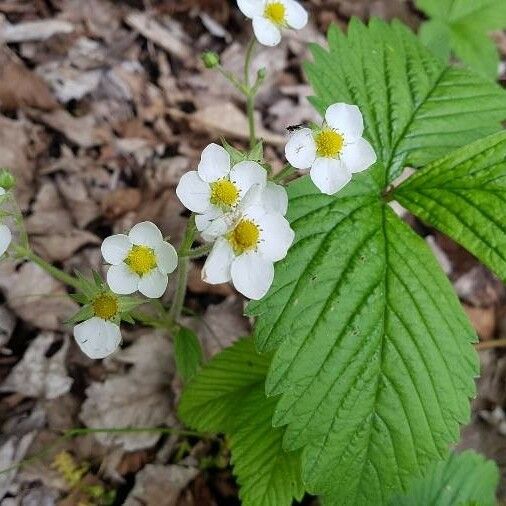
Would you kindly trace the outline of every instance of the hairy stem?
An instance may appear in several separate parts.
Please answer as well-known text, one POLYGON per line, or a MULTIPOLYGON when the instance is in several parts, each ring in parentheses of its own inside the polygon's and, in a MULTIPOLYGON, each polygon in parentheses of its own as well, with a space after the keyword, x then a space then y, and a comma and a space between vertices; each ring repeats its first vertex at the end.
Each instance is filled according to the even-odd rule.
POLYGON ((177 286, 173 301, 168 314, 170 319, 175 323, 179 319, 183 307, 186 294, 188 276, 190 261, 188 254, 193 243, 195 236, 196 229, 195 224, 195 216, 192 214, 188 221, 184 236, 178 251, 179 260, 177 286))
POLYGON ((49 263, 36 254, 30 249, 24 246, 19 245, 15 247, 15 252, 18 257, 26 259, 36 264, 56 279, 72 287, 77 290, 79 290, 80 286, 77 279, 49 263))
POLYGON ((255 38, 252 37, 247 47, 246 51, 244 67, 244 85, 248 91, 246 95, 246 100, 249 134, 249 140, 250 148, 253 148, 256 142, 255 119, 254 120, 255 101, 256 89, 250 85, 250 68, 255 46, 255 38))

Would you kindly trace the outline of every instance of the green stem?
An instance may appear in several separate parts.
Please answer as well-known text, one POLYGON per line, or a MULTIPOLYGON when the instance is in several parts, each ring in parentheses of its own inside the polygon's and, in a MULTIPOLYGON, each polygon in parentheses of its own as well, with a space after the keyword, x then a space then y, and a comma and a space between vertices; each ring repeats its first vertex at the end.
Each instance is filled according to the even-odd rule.
POLYGON ((255 127, 254 110, 256 90, 250 87, 250 67, 255 45, 255 39, 253 35, 248 44, 246 51, 244 67, 244 84, 247 90, 246 97, 247 114, 248 120, 250 150, 254 147, 256 142, 256 134, 255 127))
POLYGON ((289 176, 295 172, 295 169, 289 164, 288 164, 284 166, 284 167, 279 173, 272 177, 272 181, 276 183, 280 182, 282 183, 283 182, 285 178, 289 176))
POLYGON ((199 258, 206 255, 206 254, 210 252, 212 245, 208 244, 195 248, 190 249, 184 256, 185 256, 192 259, 199 258))
POLYGON ((19 245, 15 247, 15 252, 18 257, 26 259, 36 264, 56 279, 78 290, 80 289, 80 285, 77 279, 58 268, 47 262, 27 247, 19 245))
POLYGON ((196 229, 195 224, 195 216, 192 214, 188 221, 184 236, 178 251, 179 258, 178 273, 177 286, 173 301, 168 314, 171 321, 175 322, 179 319, 183 307, 186 294, 188 275, 190 263, 190 258, 188 254, 194 241, 196 229))

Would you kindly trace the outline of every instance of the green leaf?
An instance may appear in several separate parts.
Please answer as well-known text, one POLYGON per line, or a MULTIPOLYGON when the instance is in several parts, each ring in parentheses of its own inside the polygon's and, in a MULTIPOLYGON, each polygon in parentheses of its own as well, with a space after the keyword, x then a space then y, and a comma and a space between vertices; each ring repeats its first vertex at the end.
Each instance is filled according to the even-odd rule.
POLYGON ((488 35, 492 30, 506 28, 506 2, 502 0, 416 0, 417 6, 434 19, 422 24, 420 31, 421 37, 425 44, 439 56, 442 52, 440 46, 450 46, 453 51, 459 59, 481 74, 495 80, 497 76, 499 59, 496 47, 488 35))
POLYGON ((315 92, 312 102, 322 114, 329 105, 336 102, 345 102, 358 105, 364 117, 365 133, 387 170, 389 183, 393 180, 407 164, 416 168, 446 154, 452 149, 469 143, 476 139, 501 129, 500 121, 506 117, 506 92, 495 84, 467 70, 452 68, 437 58, 402 24, 394 21, 391 26, 374 18, 367 27, 357 20, 351 20, 346 37, 337 27, 331 27, 328 34, 329 52, 316 45, 312 46, 314 61, 306 65, 306 72, 315 92))
POLYGON ((506 223, 504 219, 506 198, 506 132, 500 132, 467 146, 428 166, 411 177, 395 191, 394 198, 402 205, 421 218, 458 242, 476 256, 506 282, 506 223))
POLYGON ((287 257, 277 265, 274 284, 264 299, 249 305, 249 314, 258 316, 255 334, 257 346, 261 351, 276 349, 266 382, 267 395, 281 395, 273 420, 274 426, 286 426, 284 448, 288 450, 303 448, 302 461, 303 479, 310 492, 331 496, 340 504, 361 505, 385 505, 394 491, 406 489, 413 475, 418 475, 432 462, 445 456, 449 445, 459 437, 459 425, 469 418, 469 398, 475 391, 473 378, 478 372, 477 357, 472 345, 476 337, 448 281, 425 242, 397 217, 380 197, 384 183, 382 166, 357 175, 344 191, 333 197, 318 193, 306 177, 289 186, 289 219, 297 237, 287 257))
POLYGON ((179 408, 179 413, 183 421, 197 430, 219 432, 224 432, 230 436, 230 446, 234 471, 240 485, 240 496, 244 506, 288 506, 292 504, 292 498, 300 499, 305 491, 300 477, 300 452, 285 453, 282 448, 283 429, 272 429, 271 422, 276 399, 266 399, 264 392, 264 383, 270 357, 261 357, 256 352, 251 338, 241 340, 212 359, 197 375, 184 391, 179 408))
POLYGON ((472 451, 467 451, 460 454, 454 453, 446 460, 433 465, 421 479, 414 480, 407 493, 407 494, 394 497, 389 506, 425 506, 429 505, 446 506, 464 506, 468 505, 491 506, 496 505, 495 493, 499 480, 499 473, 495 463, 472 451))
POLYGON ((180 375, 184 382, 191 380, 195 375, 202 362, 202 351, 200 343, 197 336, 194 332, 187 328, 182 327, 176 334, 174 340, 174 347, 175 361, 178 374, 180 375))

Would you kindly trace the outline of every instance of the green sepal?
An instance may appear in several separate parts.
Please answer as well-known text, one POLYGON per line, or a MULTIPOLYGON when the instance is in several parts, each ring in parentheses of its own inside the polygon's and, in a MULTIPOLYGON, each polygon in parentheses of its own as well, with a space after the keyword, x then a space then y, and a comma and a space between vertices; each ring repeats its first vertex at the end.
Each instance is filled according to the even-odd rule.
POLYGON ((92 306, 90 304, 86 304, 77 311, 72 317, 65 321, 66 324, 71 325, 87 320, 95 316, 92 306))

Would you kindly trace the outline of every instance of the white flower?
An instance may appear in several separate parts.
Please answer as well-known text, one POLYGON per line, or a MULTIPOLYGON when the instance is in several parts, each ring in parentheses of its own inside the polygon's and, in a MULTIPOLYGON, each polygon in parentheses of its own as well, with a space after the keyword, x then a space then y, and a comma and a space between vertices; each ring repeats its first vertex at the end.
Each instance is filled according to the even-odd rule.
POLYGON ((264 187, 266 183, 266 171, 261 165, 253 161, 242 161, 231 167, 231 161, 230 156, 224 148, 213 143, 209 145, 203 150, 197 171, 190 171, 182 176, 176 190, 176 194, 185 207, 196 213, 196 227, 206 238, 206 232, 210 238, 217 235, 217 232, 209 228, 214 224, 214 229, 223 222, 219 219, 237 210, 242 200, 254 186, 264 187))
POLYGON ((119 303, 117 298, 113 295, 109 293, 102 293, 97 296, 90 305, 95 316, 79 324, 74 327, 74 336, 81 350, 89 357, 93 359, 103 358, 114 352, 118 347, 121 341, 121 334, 119 326, 110 319, 118 318, 119 310, 119 303))
POLYGON ((323 126, 315 131, 308 128, 299 129, 290 138, 285 148, 285 155, 290 164, 296 168, 301 169, 310 168, 310 176, 314 183, 322 192, 330 195, 334 194, 342 188, 351 180, 352 174, 366 169, 376 162, 376 155, 371 145, 362 136, 364 128, 362 114, 357 106, 340 103, 332 105, 327 109, 323 126))
POLYGON ((281 41, 281 28, 302 29, 307 23, 308 19, 308 15, 306 11, 299 3, 294 0, 237 0, 238 7, 248 18, 252 19, 253 29, 257 40, 262 44, 268 46, 275 46, 281 41))
POLYGON ((103 241, 101 249, 105 261, 111 264, 107 273, 107 282, 113 292, 119 294, 130 294, 138 290, 147 297, 154 298, 161 297, 165 291, 168 283, 168 274, 174 271, 177 265, 177 253, 172 245, 164 241, 160 231, 152 222, 143 222, 134 226, 128 235, 119 234, 108 237, 103 241))
MULTIPOLYGON (((4 224, 0 224, 0 257, 6 252, 12 240, 12 234, 9 228, 4 224)), ((0 187, 0 196, 7 194, 4 188, 0 187)))
POLYGON ((274 274, 273 263, 285 257, 294 237, 294 233, 286 219, 277 210, 285 204, 277 188, 270 186, 270 195, 261 199, 272 204, 265 207, 258 205, 251 206, 245 209, 226 233, 217 239, 210 254, 207 259, 203 268, 202 275, 203 280, 211 284, 225 283, 231 280, 237 290, 250 299, 258 300, 266 294, 272 283, 274 274))

